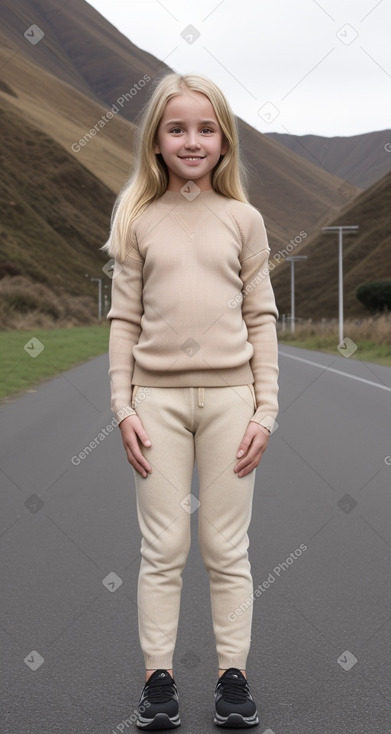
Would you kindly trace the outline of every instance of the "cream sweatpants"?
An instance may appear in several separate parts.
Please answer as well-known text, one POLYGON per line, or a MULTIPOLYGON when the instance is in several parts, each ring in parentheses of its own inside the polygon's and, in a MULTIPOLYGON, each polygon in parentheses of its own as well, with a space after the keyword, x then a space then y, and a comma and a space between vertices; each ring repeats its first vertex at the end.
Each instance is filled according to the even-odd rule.
POLYGON ((173 655, 177 634, 183 571, 191 543, 190 522, 192 512, 198 514, 198 540, 201 557, 209 575, 210 594, 214 634, 219 668, 235 667, 245 669, 251 640, 252 604, 253 583, 248 555, 248 527, 250 522, 256 469, 241 478, 233 470, 238 462, 236 456, 239 445, 256 407, 255 391, 252 384, 236 386, 210 387, 146 387, 135 385, 132 389, 132 403, 151 441, 149 449, 138 443, 153 469, 145 479, 133 468, 136 490, 138 520, 141 533, 141 560, 138 584, 138 622, 140 643, 147 669, 173 667, 173 655), (199 479, 199 499, 190 493, 195 460, 197 464, 199 479))

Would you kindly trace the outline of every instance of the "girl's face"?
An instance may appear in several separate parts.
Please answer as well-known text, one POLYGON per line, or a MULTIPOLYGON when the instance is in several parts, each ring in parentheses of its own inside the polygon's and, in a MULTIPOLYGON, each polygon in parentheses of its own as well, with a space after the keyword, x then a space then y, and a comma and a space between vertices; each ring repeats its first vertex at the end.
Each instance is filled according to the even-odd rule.
POLYGON ((166 105, 157 130, 154 152, 161 154, 167 166, 169 175, 168 190, 177 191, 190 180, 195 181, 200 190, 207 190, 212 188, 212 171, 218 162, 221 155, 226 153, 229 144, 223 139, 223 134, 212 105, 207 96, 199 92, 187 92, 171 98, 166 105))

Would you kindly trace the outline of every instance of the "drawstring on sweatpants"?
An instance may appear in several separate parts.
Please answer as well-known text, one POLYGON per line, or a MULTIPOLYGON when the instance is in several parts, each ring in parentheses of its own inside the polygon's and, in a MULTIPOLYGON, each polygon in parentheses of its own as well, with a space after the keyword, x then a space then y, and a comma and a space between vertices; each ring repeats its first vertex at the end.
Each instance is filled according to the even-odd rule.
POLYGON ((199 387, 198 390, 198 406, 200 407, 204 407, 204 389, 203 387, 199 387))

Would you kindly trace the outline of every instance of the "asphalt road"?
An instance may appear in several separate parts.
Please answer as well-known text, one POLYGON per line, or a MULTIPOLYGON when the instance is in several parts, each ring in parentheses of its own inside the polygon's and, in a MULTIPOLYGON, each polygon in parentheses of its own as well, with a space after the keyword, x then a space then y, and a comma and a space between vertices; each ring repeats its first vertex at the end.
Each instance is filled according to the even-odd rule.
MULTIPOLYGON (((280 423, 258 468, 252 518, 249 535, 254 585, 263 592, 254 599, 252 645, 246 670, 260 715, 259 734, 385 734, 391 731, 391 429, 391 369, 346 358, 280 346, 280 423)), ((104 355, 69 371, 1 408, 1 478, 0 563, 1 585, 0 631, 1 651, 1 697, 0 726, 1 734, 118 734, 138 731, 132 722, 144 679, 143 660, 138 641, 136 592, 140 555, 140 535, 137 522, 133 477, 123 449, 118 428, 106 429, 112 419, 109 400, 108 357, 104 355), (87 457, 71 461, 105 428, 107 434, 87 457)), ((197 511, 191 516, 193 541, 185 572, 174 672, 179 691, 183 734, 205 734, 218 731, 213 722, 213 692, 218 675, 211 619, 208 579, 196 542, 197 511)), ((192 491, 197 496, 197 473, 195 469, 192 491)))

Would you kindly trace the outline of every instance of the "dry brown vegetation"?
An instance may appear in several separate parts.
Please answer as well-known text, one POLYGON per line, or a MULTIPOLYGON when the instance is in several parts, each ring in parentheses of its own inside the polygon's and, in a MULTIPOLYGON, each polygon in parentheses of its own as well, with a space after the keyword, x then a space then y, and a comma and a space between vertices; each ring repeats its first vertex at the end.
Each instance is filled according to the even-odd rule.
MULTIPOLYGON (((385 313, 371 317, 367 317, 360 319, 348 319, 344 321, 344 336, 352 339, 355 343, 364 342, 373 342, 380 345, 391 345, 391 313, 385 313)), ((286 322, 285 328, 283 331, 281 321, 278 325, 279 337, 285 341, 299 341, 308 339, 317 338, 325 343, 328 339, 337 345, 338 341, 338 323, 337 319, 316 321, 311 319, 304 320, 298 320, 295 326, 295 333, 291 334, 289 321, 286 322)))
POLYGON ((5 277, 0 280, 0 330, 27 330, 35 328, 67 327, 84 325, 97 323, 97 308, 96 301, 90 296, 72 296, 62 288, 55 292, 46 285, 41 283, 35 282, 25 276, 5 277))

